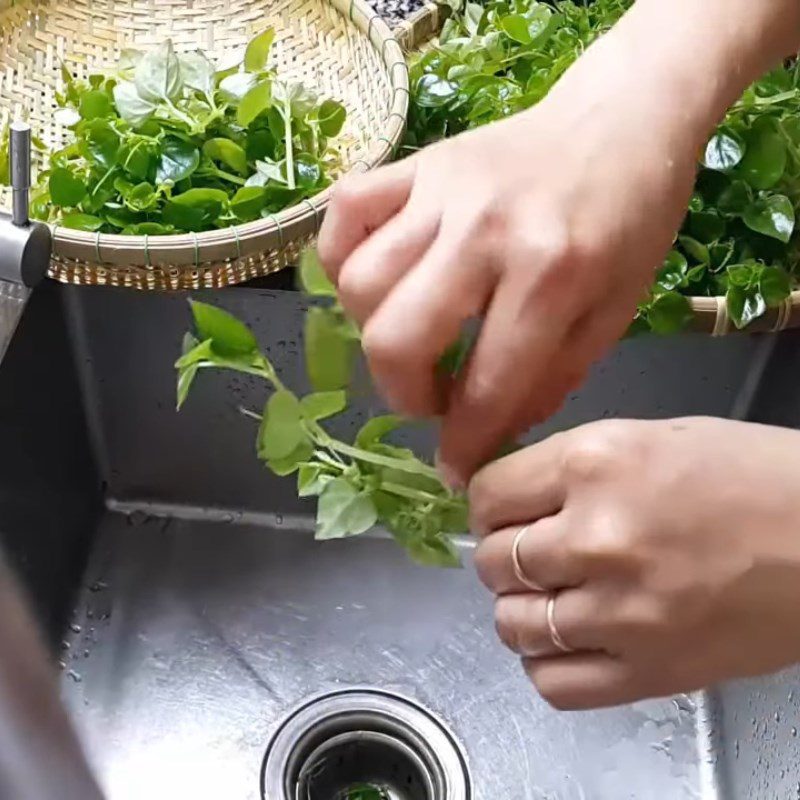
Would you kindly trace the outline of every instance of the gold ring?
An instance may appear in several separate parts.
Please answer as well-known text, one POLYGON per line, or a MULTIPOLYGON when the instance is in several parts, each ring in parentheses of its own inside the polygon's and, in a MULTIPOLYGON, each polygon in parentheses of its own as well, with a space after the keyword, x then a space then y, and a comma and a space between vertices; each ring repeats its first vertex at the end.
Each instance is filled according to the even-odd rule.
POLYGON ((575 650, 569 646, 564 640, 560 634, 556 625, 555 618, 555 603, 558 593, 553 592, 548 595, 546 610, 546 620, 551 640, 554 646, 563 653, 571 653, 575 650))
POLYGON ((526 575, 522 567, 519 550, 522 539, 530 530, 530 525, 525 525, 519 529, 515 535, 512 546, 511 555, 514 573, 518 581, 530 589, 537 592, 544 592, 545 589, 526 575))

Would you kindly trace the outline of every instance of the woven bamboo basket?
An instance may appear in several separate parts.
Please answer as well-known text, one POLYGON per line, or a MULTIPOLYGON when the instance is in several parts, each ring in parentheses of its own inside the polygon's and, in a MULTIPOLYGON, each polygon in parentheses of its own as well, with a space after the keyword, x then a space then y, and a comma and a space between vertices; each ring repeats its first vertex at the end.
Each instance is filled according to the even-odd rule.
MULTIPOLYGON (((75 0, 0 0, 0 127, 11 119, 29 120, 34 131, 49 147, 60 147, 66 134, 54 117, 55 94, 61 87, 60 62, 75 65, 79 75, 114 66, 123 48, 155 46, 170 37, 180 52, 200 48, 217 59, 244 48, 251 37, 271 25, 277 30, 271 60, 282 77, 300 82, 344 103, 349 117, 343 133, 345 170, 365 171, 389 159, 403 133, 408 106, 408 74, 402 50, 389 28, 364 0, 75 0)), ((330 197, 330 189, 267 219, 222 230, 186 235, 142 237, 95 234, 55 227, 50 277, 65 283, 121 286, 139 289, 187 289, 221 287, 265 275, 292 263, 318 230, 330 197)), ((10 206, 9 191, 0 192, 0 209, 10 206)), ((41 158, 34 155, 34 170, 41 166, 41 158)))
MULTIPOLYGON (((438 6, 432 3, 426 5, 398 26, 394 31, 396 38, 407 53, 427 49, 433 45, 443 22, 438 6)), ((698 296, 689 299, 694 316, 691 329, 717 336, 722 336, 737 330, 729 316, 725 296, 707 297, 698 296)), ((800 290, 794 290, 784 303, 776 308, 768 309, 763 316, 753 321, 747 328, 747 332, 775 332, 786 329, 800 327, 800 290)))

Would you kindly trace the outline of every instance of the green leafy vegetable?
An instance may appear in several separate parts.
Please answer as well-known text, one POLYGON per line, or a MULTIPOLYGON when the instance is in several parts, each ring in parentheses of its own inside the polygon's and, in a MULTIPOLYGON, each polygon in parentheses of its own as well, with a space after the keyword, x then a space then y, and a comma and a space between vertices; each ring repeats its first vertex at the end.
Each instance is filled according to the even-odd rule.
MULTIPOLYGON (((220 228, 270 215, 321 192, 341 170, 341 157, 334 141, 344 126, 347 111, 337 100, 319 97, 299 84, 287 84, 267 65, 275 35, 271 27, 257 35, 248 45, 242 62, 218 67, 200 50, 178 54, 170 40, 149 51, 124 50, 115 70, 77 80, 66 66, 62 70, 63 89, 57 94, 57 120, 66 132, 67 144, 50 154, 48 167, 38 175, 39 182, 31 202, 35 217, 79 230, 136 235, 163 235, 220 228), (273 109, 273 94, 280 98, 280 109, 273 109)), ((5 139, 0 145, 0 183, 9 184, 5 139)))
MULTIPOLYGON (((722 121, 701 154, 694 194, 679 234, 647 298, 640 304, 634 329, 673 333, 685 327, 693 315, 686 297, 727 295, 737 325, 754 320, 798 285, 797 266, 800 260, 796 222, 800 206, 800 65, 796 59, 774 70, 750 87, 722 121), (745 290, 729 291, 727 267, 746 262, 776 270, 785 277, 771 286, 768 302, 757 280, 745 290)), ((462 0, 446 0, 441 7, 445 21, 437 44, 416 57, 411 67, 411 103, 404 151, 414 151, 430 143, 514 114, 540 102, 574 61, 619 20, 634 0, 551 0, 488 0, 480 5, 462 0)))
MULTIPOLYGON (((399 417, 388 415, 369 419, 357 433, 352 444, 333 437, 320 422, 345 410, 352 358, 358 346, 358 335, 334 300, 333 305, 313 306, 307 314, 306 351, 308 375, 327 386, 300 398, 284 385, 248 328, 224 310, 198 302, 191 303, 195 333, 185 336, 182 355, 176 363, 178 407, 184 403, 199 370, 209 368, 229 369, 263 378, 271 391, 261 415, 247 412, 260 420, 255 442, 257 455, 271 471, 280 476, 296 474, 299 497, 317 497, 316 536, 321 539, 333 539, 359 535, 379 524, 388 529, 414 560, 427 565, 456 566, 461 562, 450 535, 467 531, 467 508, 464 496, 454 495, 443 485, 435 469, 417 458, 411 451, 388 443, 385 438, 404 423, 399 417), (323 371, 321 365, 336 357, 345 341, 348 346, 347 358, 339 361, 334 370, 323 371), (316 320, 325 319, 325 333, 314 340, 316 320)), ((323 303, 331 303, 331 290, 313 254, 303 258, 303 281, 323 303)))

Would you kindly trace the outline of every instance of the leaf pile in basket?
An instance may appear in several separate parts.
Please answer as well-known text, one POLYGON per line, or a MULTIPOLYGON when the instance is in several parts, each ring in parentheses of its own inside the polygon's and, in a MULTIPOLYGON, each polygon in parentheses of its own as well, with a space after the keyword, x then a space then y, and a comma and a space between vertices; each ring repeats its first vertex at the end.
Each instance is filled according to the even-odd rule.
POLYGON ((355 326, 346 319, 336 300, 335 290, 325 276, 312 251, 308 251, 301 262, 301 279, 306 293, 321 299, 321 304, 312 306, 306 315, 305 338, 306 369, 314 392, 301 398, 285 385, 266 355, 261 351, 251 331, 228 313, 216 307, 197 302, 191 303, 195 332, 185 338, 182 357, 176 363, 178 375, 177 400, 180 409, 199 370, 210 368, 227 369, 263 378, 271 392, 262 413, 245 412, 260 420, 256 440, 256 454, 273 473, 280 476, 296 475, 299 497, 317 497, 316 537, 321 540, 361 535, 378 524, 383 525, 416 562, 428 565, 457 566, 460 558, 449 534, 465 532, 468 528, 466 498, 451 493, 442 483, 435 469, 415 456, 411 450, 386 442, 386 437, 401 426, 404 420, 392 415, 373 417, 359 430, 352 444, 333 437, 320 422, 344 411, 348 402, 347 391, 360 338, 355 326))
MULTIPOLYGON (((685 221, 646 301, 641 304, 633 329, 669 333, 682 329, 692 316, 687 296, 727 295, 729 313, 738 327, 743 327, 772 307, 780 304, 797 285, 798 242, 795 225, 800 208, 800 65, 796 62, 777 69, 751 86, 728 114, 702 154, 695 190, 685 221)), ((417 58, 411 69, 412 97, 406 145, 413 149, 506 116, 537 104, 590 43, 613 26, 634 0, 552 0, 551 4, 532 0, 490 0, 484 4, 454 0, 442 7, 447 15, 437 45, 417 58)))
POLYGON ((339 135, 345 120, 345 109, 339 101, 320 98, 303 85, 284 81, 267 64, 275 32, 270 28, 251 40, 240 62, 223 66, 213 64, 201 50, 178 55, 169 40, 151 51, 125 50, 115 72, 78 80, 63 66, 64 92, 58 96, 58 118, 74 135, 63 149, 49 154, 49 164, 32 199, 33 216, 73 229, 135 235, 164 235, 211 230, 258 219, 293 205, 328 186, 339 161, 331 140, 339 135))

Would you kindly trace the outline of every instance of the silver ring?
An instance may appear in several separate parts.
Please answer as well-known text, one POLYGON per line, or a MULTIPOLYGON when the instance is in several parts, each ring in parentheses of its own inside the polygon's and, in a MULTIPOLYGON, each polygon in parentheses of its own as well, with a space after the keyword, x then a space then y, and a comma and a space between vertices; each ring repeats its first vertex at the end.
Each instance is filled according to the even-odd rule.
POLYGON ((546 607, 546 619, 550 637, 553 644, 557 649, 564 653, 571 653, 576 651, 566 643, 560 634, 556 625, 555 618, 555 603, 558 593, 553 591, 548 597, 546 607))
POLYGON ((530 531, 530 525, 525 525, 519 529, 515 535, 512 545, 511 554, 513 569, 517 580, 528 588, 536 592, 544 592, 546 589, 528 577, 525 573, 521 563, 519 548, 523 537, 530 531))

